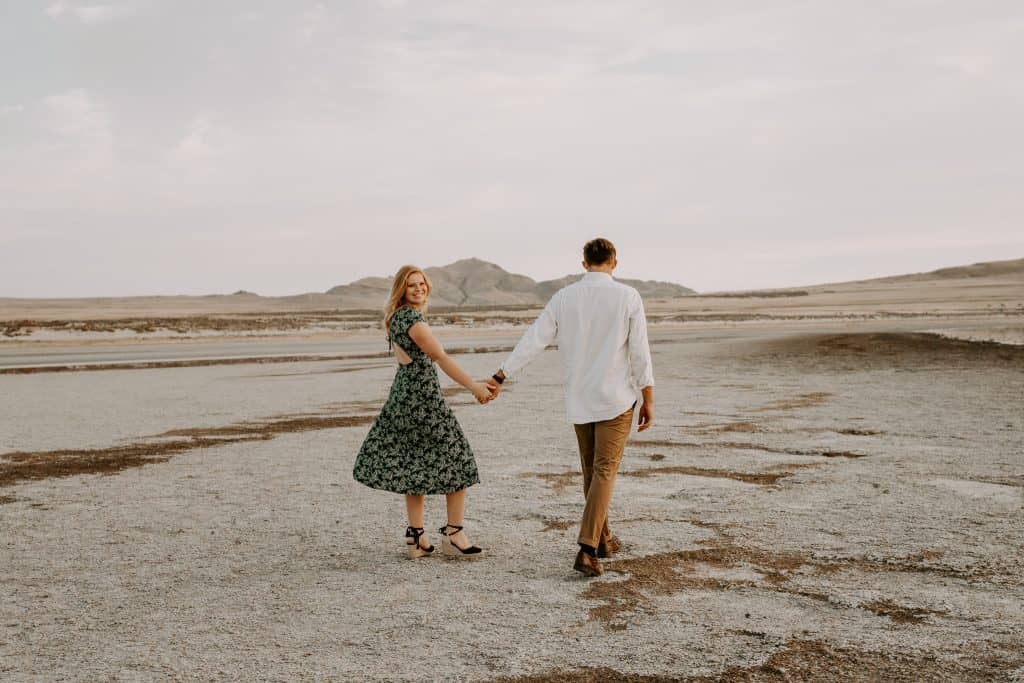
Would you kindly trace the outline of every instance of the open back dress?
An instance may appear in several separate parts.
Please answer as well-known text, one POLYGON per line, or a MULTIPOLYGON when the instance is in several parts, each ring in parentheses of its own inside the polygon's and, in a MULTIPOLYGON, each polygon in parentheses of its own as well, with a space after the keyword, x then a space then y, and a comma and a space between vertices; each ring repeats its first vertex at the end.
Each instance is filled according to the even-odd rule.
POLYGON ((356 480, 370 487, 407 495, 425 495, 455 493, 480 481, 474 454, 453 412, 442 395, 437 372, 431 359, 419 347, 408 334, 409 327, 425 319, 419 310, 406 306, 396 310, 389 327, 389 338, 410 357, 412 363, 398 366, 387 400, 364 440, 354 464, 353 475, 356 480))

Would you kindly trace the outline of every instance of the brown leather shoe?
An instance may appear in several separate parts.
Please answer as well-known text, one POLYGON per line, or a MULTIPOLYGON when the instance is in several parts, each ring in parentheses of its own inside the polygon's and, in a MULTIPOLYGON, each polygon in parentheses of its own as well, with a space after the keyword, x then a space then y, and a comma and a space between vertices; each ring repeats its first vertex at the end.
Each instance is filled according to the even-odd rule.
POLYGON ((581 549, 578 553, 575 560, 574 569, 588 577, 595 577, 603 574, 603 569, 598 559, 592 557, 581 549))
POLYGON ((616 536, 612 535, 607 541, 601 541, 598 546, 597 551, 597 558, 608 558, 621 550, 621 541, 616 536))

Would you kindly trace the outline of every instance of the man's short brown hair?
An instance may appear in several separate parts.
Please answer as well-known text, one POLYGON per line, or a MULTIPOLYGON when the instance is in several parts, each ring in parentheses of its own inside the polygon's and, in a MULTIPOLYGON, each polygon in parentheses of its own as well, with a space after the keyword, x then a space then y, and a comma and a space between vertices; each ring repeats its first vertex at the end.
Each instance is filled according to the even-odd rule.
POLYGON ((584 244, 583 251, 584 261, 590 265, 595 266, 604 264, 615 258, 616 254, 615 246, 608 240, 604 238, 596 238, 584 244))

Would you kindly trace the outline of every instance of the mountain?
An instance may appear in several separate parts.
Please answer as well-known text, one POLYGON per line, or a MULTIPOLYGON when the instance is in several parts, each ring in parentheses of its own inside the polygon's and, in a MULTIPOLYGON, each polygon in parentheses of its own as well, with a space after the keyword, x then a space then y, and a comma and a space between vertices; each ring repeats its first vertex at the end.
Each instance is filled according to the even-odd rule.
MULTIPOLYGON (((492 263, 470 257, 445 266, 424 269, 433 286, 430 303, 435 306, 482 306, 543 304, 559 289, 580 279, 583 274, 568 275, 560 279, 537 282, 527 276, 511 273, 492 263)), ((326 294, 342 296, 346 299, 383 302, 390 292, 391 278, 371 277, 330 288, 326 294)), ((693 290, 674 283, 620 279, 624 283, 635 287, 644 298, 670 298, 692 294, 693 290)))
MULTIPOLYGON (((693 290, 674 283, 617 278, 615 279, 620 282, 636 288, 643 298, 672 298, 697 293, 693 290)), ((556 280, 543 281, 536 284, 541 298, 545 301, 553 294, 562 288, 577 281, 583 277, 583 273, 565 276, 556 280)))
POLYGON ((976 263, 971 265, 943 268, 928 272, 878 278, 870 281, 881 282, 921 281, 975 278, 995 278, 1024 279, 1024 258, 1019 259, 976 263))

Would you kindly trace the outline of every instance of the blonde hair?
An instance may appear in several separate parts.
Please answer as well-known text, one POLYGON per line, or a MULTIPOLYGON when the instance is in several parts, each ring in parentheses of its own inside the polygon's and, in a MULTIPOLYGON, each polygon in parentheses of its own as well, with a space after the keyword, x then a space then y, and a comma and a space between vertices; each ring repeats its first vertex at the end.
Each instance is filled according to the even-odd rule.
MULTIPOLYGON (((384 310, 385 314, 383 325, 386 335, 390 340, 390 324, 395 313, 398 309, 407 304, 405 300, 406 289, 409 276, 419 273, 425 280, 428 298, 433 289, 429 279, 423 270, 414 265, 406 265, 401 267, 394 277, 390 295, 384 310)), ((426 311, 426 302, 421 310, 426 311)))

